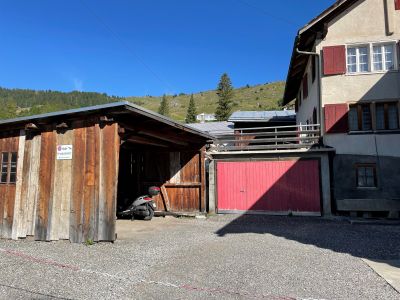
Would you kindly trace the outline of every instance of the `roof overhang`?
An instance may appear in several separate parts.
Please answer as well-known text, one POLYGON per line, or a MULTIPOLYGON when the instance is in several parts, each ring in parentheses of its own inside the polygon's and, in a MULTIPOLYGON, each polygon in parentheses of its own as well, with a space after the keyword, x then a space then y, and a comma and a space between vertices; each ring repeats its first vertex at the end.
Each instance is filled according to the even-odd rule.
POLYGON ((51 124, 66 120, 74 120, 85 119, 91 116, 100 114, 110 116, 116 116, 116 121, 119 122, 119 116, 125 116, 125 120, 130 120, 134 121, 139 116, 145 120, 152 120, 171 128, 179 129, 181 131, 196 136, 202 140, 210 140, 214 138, 213 136, 204 132, 180 123, 169 118, 146 109, 126 101, 117 102, 81 108, 42 114, 5 120, 0 120, 0 130, 11 129, 22 129, 27 123, 44 124, 51 124))
POLYGON ((299 90, 308 61, 309 55, 298 53, 297 50, 311 52, 314 50, 315 43, 317 39, 323 39, 326 35, 328 31, 328 23, 358 1, 366 1, 364 0, 339 0, 299 30, 294 42, 291 59, 287 76, 284 95, 283 98, 283 104, 286 104, 296 98, 298 90, 299 90))

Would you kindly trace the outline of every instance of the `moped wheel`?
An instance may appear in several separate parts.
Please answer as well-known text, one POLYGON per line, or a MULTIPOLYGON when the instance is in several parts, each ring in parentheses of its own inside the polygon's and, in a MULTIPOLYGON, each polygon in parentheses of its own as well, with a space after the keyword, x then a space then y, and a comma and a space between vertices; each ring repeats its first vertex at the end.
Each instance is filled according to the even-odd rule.
POLYGON ((149 205, 147 205, 147 207, 149 211, 149 216, 144 217, 143 220, 148 221, 149 221, 153 218, 154 214, 154 212, 153 208, 149 205))

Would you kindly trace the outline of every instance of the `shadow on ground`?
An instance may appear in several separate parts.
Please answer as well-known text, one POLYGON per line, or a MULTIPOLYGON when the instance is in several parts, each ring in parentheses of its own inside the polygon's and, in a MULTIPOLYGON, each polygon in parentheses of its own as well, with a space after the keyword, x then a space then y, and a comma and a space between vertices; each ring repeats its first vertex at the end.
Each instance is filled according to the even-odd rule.
POLYGON ((254 233, 259 234, 269 234, 305 244, 313 245, 320 248, 329 249, 336 252, 347 253, 356 257, 365 258, 373 260, 393 260, 400 259, 400 225, 352 225, 346 221, 327 220, 322 218, 302 217, 284 217, 252 215, 242 215, 227 224, 214 233, 221 237, 232 234, 254 233))

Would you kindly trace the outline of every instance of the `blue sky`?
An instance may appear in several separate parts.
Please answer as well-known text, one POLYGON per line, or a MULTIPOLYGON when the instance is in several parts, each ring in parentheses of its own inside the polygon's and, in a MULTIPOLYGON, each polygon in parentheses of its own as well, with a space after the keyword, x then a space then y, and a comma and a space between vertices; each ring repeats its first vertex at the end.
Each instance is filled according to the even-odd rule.
POLYGON ((102 92, 120 96, 173 94, 182 92, 191 93, 215 88, 222 73, 227 71, 235 87, 285 79, 295 35, 299 28, 334 2, 334 0, 196 0, 140 0, 39 0, 35 1, 11 0, 0 0, 0 86, 10 88, 23 88, 66 91, 77 90, 102 92))

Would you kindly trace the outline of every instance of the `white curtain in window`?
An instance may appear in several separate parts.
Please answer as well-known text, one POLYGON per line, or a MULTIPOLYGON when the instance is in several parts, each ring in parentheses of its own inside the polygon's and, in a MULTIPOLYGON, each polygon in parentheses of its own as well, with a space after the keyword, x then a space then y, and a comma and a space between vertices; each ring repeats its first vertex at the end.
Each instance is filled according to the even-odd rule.
POLYGON ((358 47, 359 53, 359 72, 368 72, 369 68, 369 66, 368 59, 369 61, 368 54, 368 48, 366 47, 360 47, 359 49, 358 47))
POLYGON ((374 46, 373 49, 373 64, 374 70, 379 71, 379 70, 383 70, 382 57, 382 47, 380 46, 374 46))
POLYGON ((348 72, 351 73, 357 72, 357 61, 356 52, 356 48, 348 48, 347 51, 347 62, 348 72))
POLYGON ((390 45, 385 45, 383 46, 385 53, 385 70, 393 70, 394 68, 394 55, 393 46, 392 44, 390 45))

